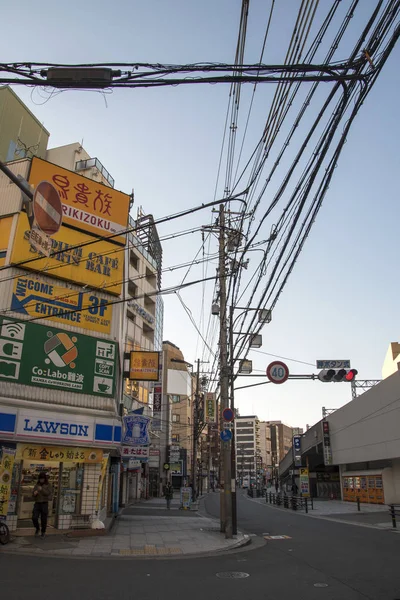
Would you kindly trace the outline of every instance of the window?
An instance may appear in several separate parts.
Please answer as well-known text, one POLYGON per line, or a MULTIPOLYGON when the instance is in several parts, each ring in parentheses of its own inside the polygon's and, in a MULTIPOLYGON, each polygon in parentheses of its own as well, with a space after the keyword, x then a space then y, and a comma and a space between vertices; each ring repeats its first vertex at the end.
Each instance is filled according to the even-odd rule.
POLYGON ((178 434, 172 434, 172 441, 178 443, 180 442, 180 435, 178 434))
POLYGON ((188 425, 190 425, 190 417, 188 417, 188 425))
POLYGON ((180 403, 180 396, 178 395, 169 395, 170 402, 174 404, 176 403, 180 403))
POLYGON ((173 414, 172 417, 172 422, 176 423, 180 422, 180 415, 178 414, 173 414))
POLYGON ((136 270, 138 270, 139 263, 139 259, 135 253, 131 250, 130 253, 130 265, 136 270))

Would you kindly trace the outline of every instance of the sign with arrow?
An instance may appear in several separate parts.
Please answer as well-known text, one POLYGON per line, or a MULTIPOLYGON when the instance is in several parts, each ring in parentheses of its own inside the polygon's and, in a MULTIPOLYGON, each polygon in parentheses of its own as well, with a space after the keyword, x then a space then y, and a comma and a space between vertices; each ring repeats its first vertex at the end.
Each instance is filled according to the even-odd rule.
POLYGON ((91 290, 86 292, 72 290, 66 286, 56 285, 47 281, 41 280, 36 277, 26 276, 15 279, 11 305, 12 311, 35 318, 48 318, 52 321, 103 333, 110 334, 112 321, 112 309, 107 300, 91 290))

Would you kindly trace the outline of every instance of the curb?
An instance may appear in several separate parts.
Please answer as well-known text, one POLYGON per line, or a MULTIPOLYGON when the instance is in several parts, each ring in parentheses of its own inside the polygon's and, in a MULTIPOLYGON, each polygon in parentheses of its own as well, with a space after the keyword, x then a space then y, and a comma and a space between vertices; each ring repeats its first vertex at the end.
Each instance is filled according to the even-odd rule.
POLYGON ((10 554, 16 556, 29 556, 39 558, 51 559, 94 560, 155 560, 188 559, 199 558, 209 556, 219 556, 252 544, 251 536, 244 534, 243 539, 236 541, 227 547, 206 551, 181 554, 165 555, 128 555, 113 555, 109 554, 100 556, 100 555, 91 556, 85 553, 72 555, 70 554, 52 554, 40 553, 30 550, 22 551, 3 549, 0 554, 10 554))

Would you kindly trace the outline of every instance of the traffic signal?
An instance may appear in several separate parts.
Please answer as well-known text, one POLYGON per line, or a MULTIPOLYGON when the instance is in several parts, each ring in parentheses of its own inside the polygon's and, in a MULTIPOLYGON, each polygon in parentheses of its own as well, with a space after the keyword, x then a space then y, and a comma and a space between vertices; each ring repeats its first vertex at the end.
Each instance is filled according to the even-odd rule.
POLYGON ((328 369, 320 371, 318 375, 318 379, 323 382, 349 382, 353 381, 358 373, 357 369, 328 369))

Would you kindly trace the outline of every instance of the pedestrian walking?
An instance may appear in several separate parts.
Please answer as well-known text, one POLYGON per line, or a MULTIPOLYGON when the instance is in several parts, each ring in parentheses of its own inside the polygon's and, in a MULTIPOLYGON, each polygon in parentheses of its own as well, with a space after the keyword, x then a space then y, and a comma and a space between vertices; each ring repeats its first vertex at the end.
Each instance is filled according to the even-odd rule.
POLYGON ((167 507, 168 511, 170 509, 171 501, 173 497, 173 490, 172 486, 170 482, 167 482, 167 483, 164 490, 164 495, 166 499, 167 507))
POLYGON ((275 482, 275 488, 277 494, 279 489, 279 484, 277 479, 275 482))
POLYGON ((292 492, 293 496, 297 496, 298 492, 298 487, 296 483, 294 482, 292 486, 292 492))
POLYGON ((44 473, 39 473, 38 481, 34 487, 33 491, 34 503, 32 518, 33 524, 35 528, 35 536, 38 537, 41 531, 41 537, 44 539, 46 532, 48 517, 48 507, 49 503, 52 499, 53 493, 52 487, 48 481, 47 475, 44 473), (40 519, 40 527, 39 524, 39 517, 40 519))

